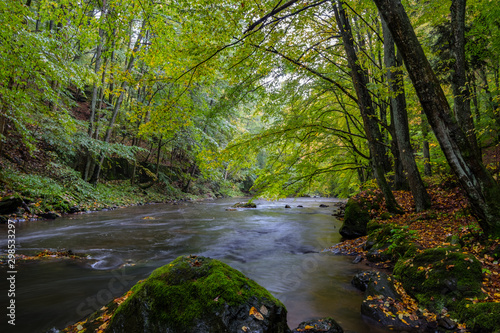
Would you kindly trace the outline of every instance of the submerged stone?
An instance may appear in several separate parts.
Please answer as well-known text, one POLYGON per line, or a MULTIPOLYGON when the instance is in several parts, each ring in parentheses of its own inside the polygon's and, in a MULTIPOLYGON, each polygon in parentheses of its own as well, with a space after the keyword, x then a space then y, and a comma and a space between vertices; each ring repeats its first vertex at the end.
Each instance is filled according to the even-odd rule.
POLYGON ((147 280, 132 288, 133 293, 116 311, 106 331, 118 333, 153 332, 175 333, 242 332, 267 333, 282 333, 289 332, 286 320, 287 311, 283 304, 271 295, 268 291, 233 268, 215 259, 193 256, 181 256, 169 264, 154 271, 147 280))
POLYGON ((307 321, 300 323, 298 327, 291 332, 293 333, 307 332, 312 333, 343 333, 344 331, 340 325, 332 318, 326 318, 322 319, 307 321))

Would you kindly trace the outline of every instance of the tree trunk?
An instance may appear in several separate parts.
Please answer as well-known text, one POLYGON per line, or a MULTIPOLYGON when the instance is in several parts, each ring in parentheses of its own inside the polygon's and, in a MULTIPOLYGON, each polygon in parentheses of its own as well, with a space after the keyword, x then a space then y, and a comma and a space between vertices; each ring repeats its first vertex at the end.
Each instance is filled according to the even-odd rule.
MULTIPOLYGON (((94 130, 94 123, 96 116, 96 108, 98 97, 99 88, 97 82, 94 82, 93 86, 91 104, 91 109, 89 122, 88 129, 88 134, 89 138, 92 138, 94 130)), ((102 51, 104 40, 104 30, 99 27, 99 42, 96 49, 95 60, 94 72, 97 77, 100 70, 102 61, 102 51)), ((88 181, 90 174, 91 165, 94 159, 91 153, 88 150, 86 153, 86 160, 84 174, 83 180, 88 181)), ((105 20, 106 1, 107 0, 103 0, 101 12, 105 20)))
POLYGON ((477 158, 481 158, 479 151, 470 105, 470 93, 468 88, 466 75, 465 44, 465 22, 466 0, 452 0, 451 9, 451 23, 453 40, 452 49, 455 60, 451 80, 454 99, 454 110, 455 116, 459 125, 466 134, 470 144, 477 158))
POLYGON ((428 194, 422 180, 414 158, 413 149, 411 145, 405 95, 404 90, 403 73, 399 68, 402 64, 401 58, 398 65, 396 59, 394 41, 385 21, 382 18, 382 23, 384 43, 384 60, 387 71, 387 77, 391 94, 391 100, 395 134, 399 150, 399 155, 404 168, 406 177, 409 183, 415 204, 415 208, 417 212, 430 208, 431 204, 430 196, 428 194))
POLYGON ((427 59, 402 5, 399 0, 374 0, 382 16, 386 22, 390 30, 398 48, 402 55, 407 69, 423 109, 435 134, 451 168, 468 196, 473 213, 478 219, 480 226, 487 235, 500 236, 500 187, 486 169, 482 163, 475 155, 466 135, 451 116, 451 110, 445 95, 427 59))
POLYGON ((382 136, 378 125, 376 111, 374 110, 372 100, 367 85, 368 81, 366 71, 359 65, 358 58, 353 43, 353 38, 351 28, 340 0, 337 0, 337 6, 333 6, 337 22, 342 38, 344 47, 347 57, 352 80, 358 99, 358 103, 368 141, 374 171, 378 186, 384 195, 386 202, 386 206, 389 212, 400 213, 401 209, 397 203, 385 177, 384 169, 385 149, 382 136))
MULTIPOLYGON (((106 132, 104 140, 105 143, 109 143, 111 136, 113 128, 115 122, 123 100, 124 96, 127 91, 128 84, 126 80, 121 83, 120 94, 114 106, 112 117, 109 122, 106 132)), ((130 73, 134 65, 135 59, 135 55, 139 50, 143 36, 144 30, 147 20, 145 19, 143 22, 141 29, 129 59, 125 73, 130 73)), ((92 177, 91 183, 96 184, 99 180, 101 168, 105 158, 105 153, 101 152, 100 158, 92 177)))

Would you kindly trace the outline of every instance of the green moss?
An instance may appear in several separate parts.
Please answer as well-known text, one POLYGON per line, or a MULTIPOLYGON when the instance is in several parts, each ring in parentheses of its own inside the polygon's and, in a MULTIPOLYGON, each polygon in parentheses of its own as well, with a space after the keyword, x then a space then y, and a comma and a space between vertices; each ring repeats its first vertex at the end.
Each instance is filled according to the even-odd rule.
MULTIPOLYGON (((223 312, 229 307, 249 303, 257 299, 261 304, 271 307, 276 305, 284 308, 283 304, 276 299, 265 289, 246 277, 242 273, 219 261, 213 259, 201 257, 181 256, 171 263, 155 270, 146 281, 141 284, 134 286, 134 294, 125 301, 117 310, 113 317, 110 325, 111 331, 118 331, 125 321, 128 331, 142 331, 144 327, 154 327, 160 325, 167 327, 177 332, 184 332, 198 321, 203 320, 217 326, 223 327, 223 323, 213 314, 223 312)), ((153 328, 151 331, 158 331, 153 328)))
POLYGON ((500 332, 500 303, 481 303, 473 304, 469 302, 462 302, 457 311, 458 318, 466 324, 468 331, 475 332, 492 332, 496 333, 500 332))
POLYGON ((397 261, 398 259, 413 255, 416 253, 416 248, 413 242, 415 238, 414 231, 410 231, 407 227, 402 227, 392 224, 378 225, 370 224, 371 233, 369 233, 365 248, 365 249, 370 250, 367 257, 372 261, 383 261, 390 260, 397 261))
POLYGON ((384 225, 374 220, 368 222, 367 227, 367 232, 369 235, 371 234, 378 229, 382 228, 384 225))
POLYGON ((424 306, 435 311, 439 311, 444 307, 452 309, 457 305, 459 301, 465 298, 478 297, 482 297, 481 286, 482 279, 481 264, 477 259, 471 255, 460 252, 457 247, 440 248, 429 249, 417 255, 413 259, 399 260, 394 269, 394 276, 401 281, 406 291, 420 302, 424 306))
POLYGON ((392 214, 388 212, 385 212, 381 214, 380 217, 381 220, 387 220, 391 218, 392 216, 392 214))

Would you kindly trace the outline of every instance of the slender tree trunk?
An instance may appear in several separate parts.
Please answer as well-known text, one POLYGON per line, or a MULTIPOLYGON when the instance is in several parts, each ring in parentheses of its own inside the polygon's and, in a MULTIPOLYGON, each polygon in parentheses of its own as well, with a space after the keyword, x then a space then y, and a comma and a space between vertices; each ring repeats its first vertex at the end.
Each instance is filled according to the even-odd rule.
POLYGON ((452 75, 452 86, 454 98, 454 110, 455 116, 459 125, 466 134, 470 144, 477 158, 481 158, 479 151, 470 105, 470 94, 466 76, 465 43, 465 22, 466 0, 452 0, 450 11, 451 13, 451 22, 453 39, 452 50, 455 60, 452 75))
POLYGON ((356 52, 353 43, 352 31, 341 1, 337 0, 337 6, 333 6, 337 22, 342 38, 344 47, 347 57, 353 84, 355 88, 358 99, 358 103, 368 141, 375 176, 379 187, 384 195, 386 202, 386 206, 389 212, 400 213, 401 209, 397 203, 386 179, 384 171, 385 148, 383 144, 383 140, 377 120, 377 117, 367 85, 368 81, 365 70, 360 66, 356 52))
POLYGON ((158 146, 157 156, 156 163, 156 177, 157 179, 159 175, 160 161, 161 152, 162 144, 162 140, 163 138, 164 137, 160 136, 158 146))
MULTIPOLYGON (((114 106, 112 116, 108 124, 104 140, 105 143, 109 143, 115 122, 121 106, 125 94, 127 91, 128 83, 125 79, 121 85, 120 90, 120 94, 114 106)), ((134 45, 134 47, 130 56, 125 73, 130 73, 134 65, 135 61, 135 53, 139 50, 141 43, 145 27, 147 20, 145 19, 142 24, 141 31, 134 45)), ((90 183, 96 184, 99 180, 101 168, 105 158, 105 153, 101 152, 100 158, 93 175, 90 183)))
POLYGON ((403 74, 399 67, 403 64, 401 59, 399 65, 396 60, 394 41, 385 21, 382 19, 383 34, 384 40, 384 57, 388 81, 391 93, 391 100, 394 124, 394 130, 399 150, 399 155, 405 171, 406 177, 410 185, 410 189, 414 198, 415 206, 417 212, 430 208, 431 204, 430 196, 428 194, 422 180, 414 158, 413 149, 410 142, 410 137, 403 78, 403 74))
POLYGON ((482 163, 475 155, 467 137, 460 127, 451 116, 451 110, 445 95, 429 63, 412 27, 409 19, 402 5, 399 0, 374 0, 381 14, 388 26, 398 48, 402 55, 407 69, 423 109, 445 155, 450 166, 467 195, 474 215, 478 218, 479 223, 486 235, 500 236, 500 187, 486 169, 482 163))
POLYGON ((429 132, 429 125, 426 117, 425 114, 422 114, 421 129, 422 129, 423 141, 423 145, 422 150, 424 161, 424 175, 428 176, 428 177, 432 176, 432 168, 430 152, 430 145, 428 140, 429 132))
MULTIPOLYGON (((97 83, 98 82, 94 82, 92 91, 91 108, 89 123, 88 128, 88 134, 89 138, 92 138, 94 130, 94 124, 96 116, 96 109, 99 92, 99 87, 97 83)), ((95 60, 94 72, 96 76, 97 76, 101 68, 102 58, 102 50, 104 42, 104 30, 99 27, 99 42, 96 49, 95 60)), ((91 166, 93 162, 93 156, 88 150, 86 153, 86 160, 83 180, 88 181, 90 174, 91 166)), ((106 4, 106 0, 103 0, 101 10, 101 14, 103 15, 103 19, 105 19, 106 4)))

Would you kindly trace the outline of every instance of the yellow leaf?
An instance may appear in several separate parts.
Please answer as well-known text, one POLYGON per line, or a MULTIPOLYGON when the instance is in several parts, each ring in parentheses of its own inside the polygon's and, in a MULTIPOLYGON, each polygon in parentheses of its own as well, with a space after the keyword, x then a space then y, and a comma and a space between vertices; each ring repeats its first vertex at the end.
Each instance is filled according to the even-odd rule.
POLYGON ((307 324, 304 328, 304 329, 309 330, 310 329, 314 329, 314 326, 308 325, 307 324))
POLYGON ((260 320, 264 320, 264 318, 260 312, 254 307, 253 306, 250 310, 249 314, 250 316, 253 315, 256 319, 260 320))

